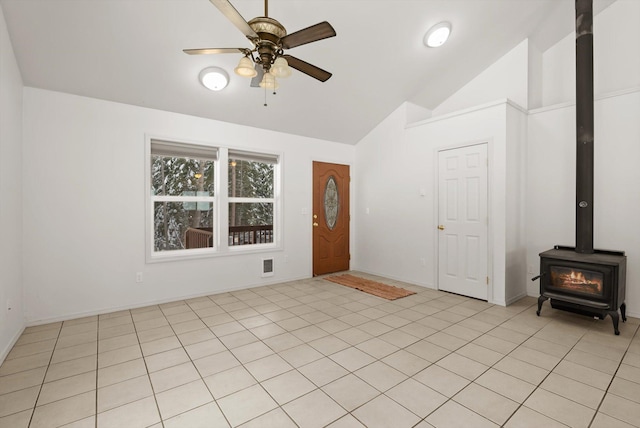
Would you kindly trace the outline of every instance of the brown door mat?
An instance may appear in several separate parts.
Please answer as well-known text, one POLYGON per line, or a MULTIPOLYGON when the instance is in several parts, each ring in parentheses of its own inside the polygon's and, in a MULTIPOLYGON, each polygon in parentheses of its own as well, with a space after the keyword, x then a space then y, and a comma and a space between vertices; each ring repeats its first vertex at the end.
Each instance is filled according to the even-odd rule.
POLYGON ((366 279, 347 274, 344 275, 334 276, 323 278, 326 280, 365 292, 389 300, 393 300, 408 296, 416 293, 405 289, 366 279))

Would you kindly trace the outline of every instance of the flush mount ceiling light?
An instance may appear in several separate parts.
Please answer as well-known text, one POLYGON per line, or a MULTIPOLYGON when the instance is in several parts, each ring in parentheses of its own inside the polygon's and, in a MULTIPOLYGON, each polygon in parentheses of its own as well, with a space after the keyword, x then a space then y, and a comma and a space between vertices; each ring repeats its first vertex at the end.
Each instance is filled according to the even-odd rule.
POLYGON ((423 41, 426 46, 431 47, 438 47, 443 45, 447 40, 451 32, 451 24, 445 21, 437 24, 430 29, 428 31, 425 35, 423 41))
POLYGON ((202 70, 199 75, 199 79, 203 86, 213 91, 219 91, 225 88, 229 81, 229 77, 226 71, 221 68, 217 67, 209 67, 202 70))

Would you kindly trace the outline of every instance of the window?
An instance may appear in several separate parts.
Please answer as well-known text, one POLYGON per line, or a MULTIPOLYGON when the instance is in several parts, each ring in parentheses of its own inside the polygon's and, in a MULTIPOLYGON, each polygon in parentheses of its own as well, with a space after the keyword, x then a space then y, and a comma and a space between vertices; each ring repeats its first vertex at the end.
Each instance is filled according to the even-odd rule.
POLYGON ((266 156, 232 150, 229 150, 228 186, 229 208, 229 246, 256 244, 265 244, 273 242, 274 197, 274 174, 277 157, 266 156))
POLYGON ((215 192, 214 174, 218 150, 196 146, 180 145, 154 140, 151 144, 151 189, 153 208, 153 251, 157 252, 214 247, 213 237, 215 192))
POLYGON ((148 202, 149 212, 148 216, 147 261, 207 256, 237 251, 274 249, 278 243, 276 239, 278 228, 274 220, 278 219, 277 187, 279 171, 279 155, 257 153, 224 148, 149 139, 148 202))

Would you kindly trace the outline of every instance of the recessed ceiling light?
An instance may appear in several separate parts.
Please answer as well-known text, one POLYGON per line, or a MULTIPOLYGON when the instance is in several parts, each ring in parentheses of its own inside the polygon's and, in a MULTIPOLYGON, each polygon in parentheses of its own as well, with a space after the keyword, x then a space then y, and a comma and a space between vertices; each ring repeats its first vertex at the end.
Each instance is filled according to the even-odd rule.
POLYGON ((444 44, 447 40, 451 32, 451 24, 448 22, 442 22, 432 27, 425 35, 423 41, 426 46, 431 47, 438 47, 444 44))
POLYGON ((202 84, 207 88, 213 91, 219 91, 225 88, 229 81, 229 77, 226 71, 221 68, 217 67, 209 67, 202 70, 199 75, 199 79, 202 84))

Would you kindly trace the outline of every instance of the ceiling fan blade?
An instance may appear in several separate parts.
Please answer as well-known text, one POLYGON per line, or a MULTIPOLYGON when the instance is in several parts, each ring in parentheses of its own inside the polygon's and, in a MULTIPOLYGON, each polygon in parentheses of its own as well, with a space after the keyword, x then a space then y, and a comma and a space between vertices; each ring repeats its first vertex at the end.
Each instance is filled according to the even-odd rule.
POLYGON ((328 38, 336 36, 336 33, 334 29, 328 22, 325 21, 290 34, 282 38, 281 41, 284 49, 288 49, 309 43, 328 38))
POLYGON ((201 55, 213 54, 236 53, 245 53, 251 50, 244 48, 204 48, 200 49, 184 49, 183 52, 190 55, 201 55))
POLYGON ((308 75, 322 82, 327 81, 332 75, 332 74, 322 69, 297 58, 290 55, 282 55, 282 57, 286 59, 290 67, 294 68, 299 71, 308 75))
POLYGON ((257 74, 256 76, 252 78, 250 86, 253 87, 260 87, 259 85, 262 80, 264 73, 264 71, 262 65, 256 63, 255 68, 257 74))
POLYGON ((241 31, 244 35, 250 39, 254 39, 259 37, 256 32, 252 29, 246 21, 228 0, 210 0, 211 3, 218 8, 227 19, 241 31))

